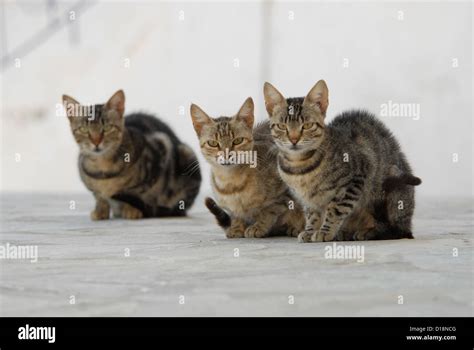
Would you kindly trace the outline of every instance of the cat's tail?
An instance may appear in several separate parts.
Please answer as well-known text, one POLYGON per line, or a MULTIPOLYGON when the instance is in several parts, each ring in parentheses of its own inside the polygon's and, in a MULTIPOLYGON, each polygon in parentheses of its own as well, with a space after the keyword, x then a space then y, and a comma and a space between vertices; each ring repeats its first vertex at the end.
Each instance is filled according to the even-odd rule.
POLYGON ((391 176, 385 179, 382 186, 384 191, 389 192, 406 185, 415 186, 419 186, 422 182, 423 181, 419 178, 410 174, 404 174, 400 176, 391 176))
POLYGON ((406 185, 414 186, 418 186, 422 183, 421 179, 411 174, 402 171, 394 164, 389 171, 389 175, 384 181, 382 185, 384 192, 391 192, 402 187, 406 185))
POLYGON ((218 225, 225 229, 229 227, 231 224, 231 219, 229 215, 220 207, 217 204, 212 198, 208 197, 205 200, 205 204, 206 206, 209 210, 215 217, 217 221, 218 225))

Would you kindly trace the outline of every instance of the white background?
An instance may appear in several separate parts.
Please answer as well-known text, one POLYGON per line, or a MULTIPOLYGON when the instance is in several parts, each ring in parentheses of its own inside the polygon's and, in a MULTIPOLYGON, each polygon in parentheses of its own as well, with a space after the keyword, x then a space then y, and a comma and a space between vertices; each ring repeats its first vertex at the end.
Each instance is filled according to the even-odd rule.
MULTIPOLYGON (((126 92, 128 112, 140 110, 155 113, 172 126, 180 138, 198 151, 197 138, 190 122, 189 107, 191 102, 197 103, 212 116, 232 115, 249 95, 255 99, 257 120, 265 120, 262 86, 267 79, 288 97, 305 95, 317 80, 325 78, 330 90, 329 120, 341 111, 351 108, 365 108, 380 116, 381 105, 389 101, 420 104, 421 119, 381 117, 398 138, 415 171, 424 180, 417 193, 425 195, 472 195, 473 136, 472 119, 472 3, 365 3, 211 2, 161 3, 139 2, 90 2, 90 6, 77 12, 75 21, 68 21, 69 11, 77 2, 64 2, 48 7, 45 1, 2 1, 2 57, 4 65, 1 74, 2 101, 1 116, 2 156, 1 191, 69 192, 85 190, 79 178, 76 164, 78 150, 70 132, 67 119, 56 115, 56 105, 61 102, 61 94, 67 93, 84 103, 103 103, 120 87, 126 92), (65 25, 38 39, 31 40, 56 19, 65 25), (16 51, 30 41, 39 45, 16 51), (459 153, 459 162, 452 163, 453 153, 459 153), (15 58, 21 58, 21 68, 15 68, 15 58), (126 59, 130 59, 130 68, 123 67, 126 59), (21 155, 21 162, 15 162, 15 154, 21 155), (457 59, 459 67, 453 67, 453 59, 457 59), (349 63, 348 68, 343 65, 345 58, 349 63), (184 107, 184 115, 180 114, 180 106, 184 107), (234 67, 237 58, 240 66, 234 67)), ((204 175, 203 192, 209 191, 208 166, 202 161, 204 175)))

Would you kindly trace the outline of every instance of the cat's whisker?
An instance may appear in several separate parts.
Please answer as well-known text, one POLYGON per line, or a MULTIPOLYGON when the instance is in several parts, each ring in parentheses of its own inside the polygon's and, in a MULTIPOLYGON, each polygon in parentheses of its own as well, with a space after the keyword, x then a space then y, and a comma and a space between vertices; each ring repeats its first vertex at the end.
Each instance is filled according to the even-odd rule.
POLYGON ((199 163, 198 159, 195 160, 189 163, 187 167, 184 169, 184 173, 185 172, 192 168, 197 164, 199 164, 199 163))
POLYGON ((183 173, 183 175, 190 176, 190 177, 195 174, 199 169, 200 171, 200 167, 199 163, 197 164, 196 164, 190 169, 183 173))

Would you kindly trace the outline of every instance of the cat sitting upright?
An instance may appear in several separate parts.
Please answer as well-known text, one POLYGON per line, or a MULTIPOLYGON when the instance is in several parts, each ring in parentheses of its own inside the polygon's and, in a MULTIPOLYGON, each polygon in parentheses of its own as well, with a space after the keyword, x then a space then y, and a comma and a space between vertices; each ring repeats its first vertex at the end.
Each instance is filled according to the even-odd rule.
POLYGON ((316 242, 337 240, 348 240, 344 233, 351 233, 354 240, 413 238, 411 226, 415 203, 413 186, 420 184, 421 180, 413 176, 411 168, 395 137, 376 117, 365 111, 355 110, 342 113, 329 123, 325 121, 328 104, 328 89, 324 81, 320 80, 305 97, 287 99, 271 84, 265 82, 264 91, 266 108, 270 118, 271 133, 279 150, 278 161, 278 169, 281 177, 305 207, 306 215, 306 229, 299 234, 299 240, 303 242, 316 242), (358 228, 345 229, 352 220, 358 228))
POLYGON ((254 105, 252 99, 248 98, 244 103, 237 114, 232 117, 222 116, 218 118, 211 118, 200 108, 196 104, 191 105, 190 111, 194 127, 198 137, 202 153, 211 166, 211 182, 218 204, 208 197, 205 204, 215 216, 219 225, 223 227, 228 238, 259 238, 266 237, 272 234, 285 234, 295 237, 304 227, 304 217, 300 206, 295 203, 287 187, 280 178, 277 172, 275 154, 272 149, 273 145, 267 121, 254 127, 254 105))
POLYGON ((184 216, 193 203, 199 191, 201 180, 198 161, 190 147, 181 142, 169 127, 163 122, 149 114, 137 113, 124 116, 125 104, 125 96, 122 90, 118 90, 106 103, 89 106, 82 105, 70 96, 63 95, 63 102, 73 135, 80 149, 78 165, 81 179, 85 185, 94 195, 96 202, 95 208, 91 213, 92 220, 103 220, 109 218, 111 208, 114 216, 129 219, 138 219, 143 217, 184 216))

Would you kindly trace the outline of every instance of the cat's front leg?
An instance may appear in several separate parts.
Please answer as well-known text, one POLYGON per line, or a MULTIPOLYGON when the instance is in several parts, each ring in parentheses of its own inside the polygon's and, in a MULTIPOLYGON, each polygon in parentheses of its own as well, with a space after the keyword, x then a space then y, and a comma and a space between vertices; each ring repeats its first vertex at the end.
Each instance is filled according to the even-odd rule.
POLYGON ((262 238, 268 236, 272 227, 276 221, 277 220, 267 216, 267 217, 263 218, 259 218, 255 223, 246 228, 244 235, 247 238, 262 238))
POLYGON ((144 215, 141 210, 127 203, 120 200, 114 199, 109 199, 109 204, 112 210, 113 216, 116 218, 120 218, 133 220, 136 219, 140 219, 144 217, 144 215))
POLYGON ((260 210, 254 218, 256 222, 251 225, 245 230, 245 238, 260 238, 267 237, 277 222, 278 218, 285 213, 288 209, 285 205, 279 204, 275 204, 260 210))
POLYGON ((91 212, 91 219, 95 221, 98 220, 105 220, 109 219, 110 215, 110 206, 107 200, 97 195, 95 195, 96 203, 95 209, 91 212))
POLYGON ((332 241, 336 239, 337 234, 345 219, 351 214, 358 203, 362 193, 361 186, 349 187, 342 198, 336 198, 330 202, 326 209, 324 219, 319 229, 315 231, 311 238, 311 241, 316 242, 332 241))
POLYGON ((304 208, 305 216, 305 227, 304 231, 300 232, 298 235, 298 242, 306 243, 307 242, 311 242, 311 238, 319 227, 321 223, 321 212, 319 209, 306 207, 304 208))
POLYGON ((232 217, 231 219, 231 223, 230 227, 226 230, 226 237, 229 238, 242 238, 244 237, 245 227, 245 222, 241 219, 236 217, 232 217))
POLYGON ((127 219, 134 220, 143 218, 143 214, 142 211, 134 207, 127 203, 122 203, 121 208, 121 216, 122 218, 127 219))

